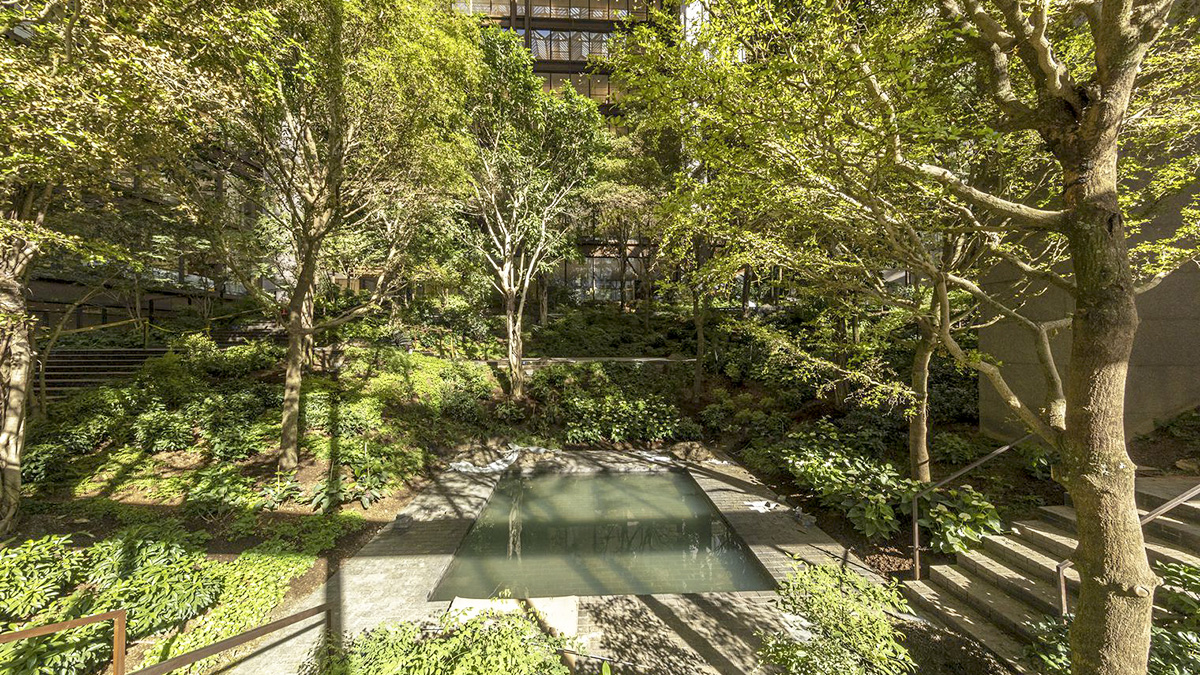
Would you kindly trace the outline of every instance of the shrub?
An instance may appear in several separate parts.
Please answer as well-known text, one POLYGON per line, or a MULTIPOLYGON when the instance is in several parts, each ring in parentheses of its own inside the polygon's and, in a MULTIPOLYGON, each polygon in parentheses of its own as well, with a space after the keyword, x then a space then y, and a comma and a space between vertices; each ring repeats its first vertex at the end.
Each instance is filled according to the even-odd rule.
POLYGON ((615 394, 610 394, 600 397, 574 395, 564 402, 567 419, 566 440, 572 443, 582 443, 604 441, 657 441, 693 437, 696 430, 694 426, 685 425, 677 408, 656 396, 631 400, 615 394))
MULTIPOLYGON (((1174 614, 1156 618, 1153 625, 1148 671, 1148 675, 1190 675, 1200 669, 1200 568, 1177 564, 1157 563, 1156 568, 1164 583, 1158 592, 1156 600, 1174 614)), ((1049 618, 1036 626, 1035 640, 1026 650, 1027 656, 1042 667, 1038 669, 1047 675, 1069 675, 1071 671, 1068 634, 1072 617, 1065 619, 1049 618)))
POLYGON ((907 607, 896 585, 879 586, 847 569, 831 565, 801 567, 791 574, 779 590, 778 606, 782 612, 803 618, 811 635, 807 640, 797 640, 789 635, 766 635, 760 654, 767 661, 779 666, 789 675, 896 675, 914 671, 915 667, 887 615, 887 611, 906 611, 907 607))
POLYGON ((934 436, 932 447, 932 455, 937 461, 955 465, 965 465, 979 458, 983 453, 983 447, 969 439, 957 433, 941 433, 934 436))
MULTIPOLYGON (((184 532, 172 522, 131 526, 81 552, 65 552, 66 539, 41 540, 22 547, 22 558, 6 555, 0 562, 0 579, 11 580, 15 574, 29 574, 11 569, 9 565, 29 566, 43 574, 42 589, 54 585, 58 596, 47 605, 34 609, 48 597, 24 607, 24 611, 36 611, 37 624, 51 623, 122 608, 129 610, 128 638, 138 640, 181 624, 212 606, 222 585, 199 545, 202 537, 184 532), (36 563, 57 558, 64 562, 60 571, 36 563)), ((111 656, 112 626, 106 623, 87 626, 71 631, 0 645, 0 671, 25 675, 83 675, 94 671, 111 656)), ((12 617, 19 622, 30 621, 34 614, 12 617)))
POLYGON ((134 418, 131 426, 134 440, 146 452, 155 453, 189 449, 194 446, 193 423, 183 411, 166 409, 161 403, 154 403, 134 418))
POLYGON ((919 524, 929 532, 931 547, 946 553, 964 551, 972 545, 977 544, 988 534, 999 532, 1002 526, 997 510, 984 496, 969 486, 935 492, 928 496, 930 503, 923 507, 919 524))
POLYGON ((83 555, 81 551, 70 549, 70 536, 49 536, 34 540, 29 540, 19 545, 0 548, 0 621, 11 621, 39 614, 57 599, 73 588, 83 567, 83 555))
POLYGON ((387 624, 357 637, 344 648, 339 648, 330 641, 320 646, 301 672, 305 675, 390 675, 395 672, 416 675, 474 675, 478 673, 504 673, 508 675, 565 675, 569 672, 559 659, 557 650, 567 647, 565 641, 547 636, 529 619, 515 614, 488 613, 462 621, 452 616, 442 616, 440 633, 423 637, 420 626, 411 623, 387 624))
MULTIPOLYGON (((824 506, 841 511, 858 531, 870 538, 886 538, 900 530, 900 515, 910 511, 912 497, 924 486, 901 475, 892 465, 847 452, 836 427, 822 420, 793 431, 783 446, 755 451, 760 457, 782 462, 790 471, 800 485, 813 491, 824 506)), ((929 533, 931 546, 945 552, 961 551, 988 534, 1000 531, 1001 524, 995 508, 980 494, 969 487, 941 491, 928 496, 920 523, 929 533)))

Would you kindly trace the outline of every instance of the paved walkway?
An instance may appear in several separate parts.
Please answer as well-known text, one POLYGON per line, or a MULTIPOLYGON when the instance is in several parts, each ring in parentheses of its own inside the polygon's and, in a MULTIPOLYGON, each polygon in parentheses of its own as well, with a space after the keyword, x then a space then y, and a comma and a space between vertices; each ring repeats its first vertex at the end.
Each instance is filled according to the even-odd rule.
MULTIPOLYGON (((321 587, 300 603, 279 610, 282 616, 329 601, 336 606, 330 629, 353 635, 387 622, 434 620, 448 609, 449 603, 426 601, 449 565, 458 546, 495 487, 499 473, 444 473, 321 587)), ((631 671, 647 675, 736 674, 762 672, 754 657, 759 645, 758 630, 788 631, 771 604, 774 592, 752 592, 669 595, 578 597, 578 636, 582 651, 632 665, 631 671)), ((523 452, 513 468, 529 472, 552 471, 566 472, 687 470, 771 575, 780 582, 792 567, 794 557, 816 564, 846 564, 871 577, 875 576, 816 525, 803 526, 769 489, 740 467, 722 458, 689 463, 654 454, 625 454, 602 451, 575 451, 549 454, 523 452)), ((280 632, 221 672, 243 675, 294 675, 319 639, 324 621, 317 618, 280 632)))

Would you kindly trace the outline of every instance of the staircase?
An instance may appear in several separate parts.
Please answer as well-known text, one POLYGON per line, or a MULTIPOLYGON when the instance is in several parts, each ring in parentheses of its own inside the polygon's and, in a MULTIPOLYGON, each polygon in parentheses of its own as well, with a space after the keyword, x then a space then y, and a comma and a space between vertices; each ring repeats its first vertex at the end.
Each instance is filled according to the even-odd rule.
MULTIPOLYGON (((927 580, 904 582, 905 591, 911 601, 951 629, 974 638, 1020 673, 1035 673, 1023 655, 1024 648, 1034 637, 1033 625, 1059 614, 1056 565, 1073 554, 1077 542, 1075 538, 1076 513, 1068 506, 1041 507, 1038 520, 1015 522, 1010 534, 985 537, 982 548, 958 554, 955 565, 931 565, 927 580)), ((1183 563, 1200 567, 1200 497, 1182 504, 1145 525, 1148 557, 1153 561, 1183 563)), ((1137 499, 1141 516, 1200 483, 1200 477, 1173 476, 1138 478, 1137 499)), ((1074 605, 1079 583, 1078 571, 1068 568, 1066 575, 1070 602, 1074 605)))
POLYGON ((148 358, 160 356, 166 353, 166 348, 119 348, 115 349, 87 349, 53 350, 46 365, 46 393, 48 401, 61 398, 80 389, 97 386, 117 380, 129 378, 136 374, 148 358))

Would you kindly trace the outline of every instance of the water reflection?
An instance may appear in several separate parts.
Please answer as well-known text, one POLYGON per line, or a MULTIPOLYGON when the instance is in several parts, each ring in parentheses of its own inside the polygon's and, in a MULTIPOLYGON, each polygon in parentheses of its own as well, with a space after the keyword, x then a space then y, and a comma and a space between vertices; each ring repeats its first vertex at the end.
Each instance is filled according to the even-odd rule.
POLYGON ((505 589, 518 597, 754 590, 771 589, 774 584, 689 477, 679 473, 650 474, 549 475, 505 478, 465 540, 432 599, 439 600, 462 597, 490 597, 505 589))

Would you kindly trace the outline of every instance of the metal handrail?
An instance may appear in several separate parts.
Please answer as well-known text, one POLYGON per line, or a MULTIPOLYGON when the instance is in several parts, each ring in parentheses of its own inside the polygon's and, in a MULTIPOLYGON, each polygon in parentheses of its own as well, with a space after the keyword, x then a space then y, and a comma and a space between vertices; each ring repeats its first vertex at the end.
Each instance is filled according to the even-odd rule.
MULTIPOLYGON (((164 675, 177 669, 236 647, 311 617, 330 612, 333 606, 329 603, 324 603, 201 648, 191 651, 129 674, 134 675, 164 675)), ((83 618, 17 631, 0 635, 0 644, 35 637, 110 619, 115 619, 113 669, 113 675, 125 675, 127 610, 117 610, 83 618)))
POLYGON ((912 548, 914 580, 921 580, 920 561, 919 508, 919 500, 926 495, 999 456, 1019 444, 1034 436, 1031 432, 1019 439, 997 449, 938 482, 915 494, 912 499, 912 533, 913 543, 912 548))
MULTIPOLYGON (((1200 482, 1196 485, 1180 494, 1148 513, 1139 520, 1139 525, 1142 527, 1183 503, 1190 500, 1194 497, 1200 496, 1200 482)), ((1059 562, 1056 569, 1059 597, 1060 617, 1068 616, 1069 610, 1068 593, 1066 577, 1066 570, 1074 565, 1074 561, 1066 559, 1059 562)))
POLYGON ((124 674, 125 662, 127 614, 123 609, 108 612, 61 622, 0 634, 0 644, 36 637, 109 620, 114 620, 113 653, 113 672, 117 675, 124 674))

